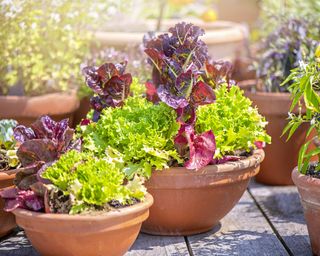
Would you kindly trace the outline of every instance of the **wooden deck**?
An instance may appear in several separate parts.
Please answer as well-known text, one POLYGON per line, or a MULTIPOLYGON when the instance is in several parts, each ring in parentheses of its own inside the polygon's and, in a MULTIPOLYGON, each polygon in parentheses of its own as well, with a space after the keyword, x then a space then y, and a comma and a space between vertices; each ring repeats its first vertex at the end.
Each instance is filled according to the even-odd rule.
MULTIPOLYGON (((265 186, 252 182, 240 201, 232 211, 221 221, 220 225, 209 232, 198 235, 183 237, 170 237, 152 236, 144 234, 140 234, 138 238, 126 256, 147 256, 151 255, 158 256, 166 255, 170 256, 187 255, 194 256, 198 255, 205 256, 217 255, 221 256, 240 255, 246 256, 257 255, 261 256, 264 255, 276 256, 283 255, 300 255, 305 256, 312 255, 310 244, 297 189, 293 186, 279 187, 265 186)), ((23 231, 17 230, 10 235, 0 240, 0 255, 13 256, 40 256, 32 247, 24 235, 23 231)))

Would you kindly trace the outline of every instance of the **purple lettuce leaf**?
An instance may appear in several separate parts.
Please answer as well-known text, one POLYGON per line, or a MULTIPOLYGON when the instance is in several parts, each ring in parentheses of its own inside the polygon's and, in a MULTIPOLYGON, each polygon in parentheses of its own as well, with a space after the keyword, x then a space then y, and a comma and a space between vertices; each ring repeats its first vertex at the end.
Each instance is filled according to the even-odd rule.
POLYGON ((160 102, 159 95, 158 97, 157 89, 151 81, 147 81, 145 84, 146 90, 146 96, 147 100, 156 104, 160 102))
POLYGON ((231 78, 233 70, 233 64, 227 61, 219 61, 217 62, 211 62, 213 63, 206 62, 205 67, 205 74, 203 77, 204 81, 209 84, 214 88, 218 86, 223 83, 227 83, 229 85, 233 85, 236 83, 231 78))
POLYGON ((27 209, 33 211, 42 211, 44 208, 44 203, 43 198, 37 195, 34 191, 30 190, 20 190, 17 188, 8 188, 1 191, 0 192, 0 196, 5 199, 5 203, 4 210, 8 212, 10 212, 18 208, 27 209))
POLYGON ((215 94, 213 90, 210 86, 205 83, 201 81, 200 81, 196 83, 192 90, 191 97, 191 101, 192 105, 196 106, 210 104, 214 102, 215 100, 215 94))
POLYGON ((188 169, 193 169, 198 170, 209 164, 213 159, 216 148, 215 138, 211 130, 198 135, 195 134, 194 127, 190 125, 182 125, 175 139, 175 145, 179 154, 185 158, 188 154, 188 159, 185 163, 185 167, 188 169))
POLYGON ((25 167, 32 164, 39 162, 51 162, 56 159, 58 158, 58 156, 59 152, 58 152, 56 143, 54 141, 47 139, 36 139, 28 141, 27 141, 20 145, 20 146, 17 152, 17 155, 23 167, 24 166, 25 167))
POLYGON ((96 95, 90 99, 90 105, 94 111, 93 118, 94 123, 98 120, 103 109, 107 107, 117 107, 122 106, 125 99, 129 96, 130 92, 130 86, 132 82, 132 77, 130 73, 124 74, 127 63, 126 61, 121 63, 116 64, 110 63, 106 63, 98 67, 86 67, 82 70, 85 77, 87 86, 91 88, 96 95))
POLYGON ((74 130, 69 128, 67 119, 57 122, 56 122, 47 116, 43 116, 30 126, 32 128, 27 128, 23 126, 19 126, 15 129, 14 134, 22 143, 17 151, 17 155, 22 165, 22 167, 17 174, 14 182, 17 187, 25 190, 29 189, 32 184, 39 181, 37 173, 44 166, 55 161, 63 154, 67 151, 72 149, 80 151, 81 149, 81 139, 73 140, 74 130), (34 134, 31 136, 28 134, 34 134))
POLYGON ((161 85, 160 85, 157 90, 158 97, 159 97, 161 101, 165 103, 169 106, 175 109, 182 108, 186 107, 188 104, 188 102, 186 98, 182 96, 178 96, 171 92, 170 87, 171 86, 165 85, 167 86, 161 85))

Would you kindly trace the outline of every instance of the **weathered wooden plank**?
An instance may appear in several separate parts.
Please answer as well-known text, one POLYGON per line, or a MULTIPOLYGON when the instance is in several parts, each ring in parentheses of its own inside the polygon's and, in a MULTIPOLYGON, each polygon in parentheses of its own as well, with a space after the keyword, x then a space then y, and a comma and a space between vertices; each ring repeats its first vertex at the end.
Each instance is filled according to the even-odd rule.
MULTIPOLYGON (((147 256, 151 255, 164 256, 172 256, 189 255, 186 243, 184 237, 171 237, 151 236, 144 234, 140 234, 138 238, 126 256, 147 256)), ((23 231, 21 231, 16 234, 8 237, 4 239, 0 242, 0 255, 13 256, 39 256, 39 254, 35 251, 26 237, 23 231)))
POLYGON ((154 236, 143 234, 141 233, 135 243, 127 254, 124 255, 129 256, 185 256, 189 255, 187 246, 184 237, 174 237, 154 236))
POLYGON ((199 256, 213 255, 218 256, 241 255, 245 256, 260 255, 268 255, 272 256, 277 255, 289 255, 276 236, 249 194, 246 191, 239 203, 235 207, 221 222, 220 226, 204 234, 201 234, 187 237, 194 255, 199 256))
POLYGON ((24 231, 20 231, 16 234, 8 237, 4 239, 0 242, 0 255, 11 256, 39 256, 39 255, 33 248, 28 240, 25 236, 24 231))
POLYGON ((283 187, 275 186, 264 186, 258 183, 252 182, 249 187, 249 190, 259 205, 265 213, 293 255, 303 255, 305 256, 312 255, 307 229, 303 215, 303 212, 296 186, 287 186, 283 187))

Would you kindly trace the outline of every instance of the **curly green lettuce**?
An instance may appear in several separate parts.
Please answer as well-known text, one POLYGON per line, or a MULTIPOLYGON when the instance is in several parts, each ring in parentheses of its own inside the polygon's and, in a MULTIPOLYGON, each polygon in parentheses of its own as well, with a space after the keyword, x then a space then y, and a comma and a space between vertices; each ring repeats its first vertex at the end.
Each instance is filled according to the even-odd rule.
POLYGON ((257 109, 251 106, 251 101, 243 95, 243 91, 238 86, 231 86, 230 88, 225 84, 216 89, 215 88, 216 99, 215 103, 201 106, 197 109, 196 132, 201 133, 210 130, 212 130, 215 136, 217 149, 214 158, 221 158, 226 155, 231 154, 239 150, 245 150, 249 152, 251 149, 256 147, 255 144, 256 141, 270 143, 271 139, 264 129, 267 123, 264 117, 259 114, 257 109))
POLYGON ((125 163, 124 172, 129 177, 135 174, 139 174, 145 177, 150 177, 153 169, 161 170, 168 167, 175 161, 181 162, 178 154, 174 146, 173 140, 179 129, 179 125, 176 121, 177 116, 174 110, 163 103, 156 105, 140 97, 129 97, 121 108, 107 108, 102 112, 100 120, 96 123, 91 123, 87 126, 81 126, 82 132, 83 150, 92 152, 97 156, 101 158, 105 157, 110 159, 110 161, 114 160, 125 163))
POLYGON ((91 206, 96 207, 102 207, 106 206, 113 201, 117 201, 122 204, 131 204, 135 199, 139 200, 143 200, 146 192, 146 188, 142 185, 143 180, 136 176, 131 180, 125 183, 125 175, 121 170, 121 166, 116 163, 107 161, 106 159, 99 159, 87 153, 82 153, 72 150, 65 154, 56 162, 42 173, 41 177, 51 181, 55 188, 63 192, 63 194, 69 198, 70 209, 69 213, 80 213, 91 206))

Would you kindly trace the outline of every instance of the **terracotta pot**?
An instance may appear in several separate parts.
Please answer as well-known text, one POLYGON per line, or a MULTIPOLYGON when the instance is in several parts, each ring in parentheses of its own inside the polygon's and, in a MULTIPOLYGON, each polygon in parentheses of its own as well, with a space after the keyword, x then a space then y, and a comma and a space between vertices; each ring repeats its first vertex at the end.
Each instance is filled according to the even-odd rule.
POLYGON ((246 92, 245 94, 253 101, 253 105, 259 109, 259 113, 266 117, 266 120, 269 122, 266 129, 268 134, 272 137, 272 144, 265 146, 265 159, 261 165, 260 173, 255 177, 258 182, 270 185, 292 185, 293 183, 291 177, 292 170, 297 164, 298 155, 300 147, 305 141, 305 137, 308 127, 306 124, 299 127, 289 141, 286 142, 287 134, 280 138, 284 127, 288 124, 288 114, 291 104, 290 93, 268 93, 260 92, 254 93, 246 92))
MULTIPOLYGON (((12 229, 16 227, 15 218, 13 214, 11 213, 5 212, 3 209, 4 205, 4 201, 0 196, 0 237, 1 237, 9 233, 12 229)), ((0 190, 9 187, 13 185, 13 179, 15 178, 16 170, 12 171, 10 171, 0 172, 0 190)))
POLYGON ((65 118, 69 118, 70 125, 73 123, 73 114, 80 104, 75 91, 74 91, 70 93, 56 93, 48 94, 40 96, 29 97, 25 96, 0 96, 0 119, 15 119, 21 124, 25 125, 29 125, 35 121, 39 117, 43 115, 50 115, 53 119, 58 120, 65 118))
POLYGON ((182 167, 172 168, 166 170, 153 172, 151 178, 145 184, 149 192, 154 198, 154 204, 150 209, 150 216, 143 224, 142 231, 149 234, 160 235, 190 235, 208 231, 216 225, 237 203, 243 194, 251 177, 256 175, 259 170, 259 166, 264 157, 264 150, 256 150, 253 155, 246 159, 236 162, 231 162, 219 165, 214 165, 208 166, 198 171, 188 170, 182 167))
MULTIPOLYGON (((208 46, 209 54, 215 59, 233 59, 238 52, 244 49, 244 43, 248 36, 248 32, 247 27, 239 23, 224 21, 207 22, 197 19, 189 19, 185 22, 190 22, 204 29, 207 33, 203 36, 203 40, 208 46)), ((141 45, 143 37, 147 31, 154 31, 156 28, 156 20, 147 20, 144 24, 143 30, 139 29, 135 30, 135 27, 128 31, 121 32, 121 30, 116 28, 118 24, 110 24, 111 27, 106 27, 102 30, 95 33, 95 40, 99 41, 101 47, 114 47, 119 49, 123 49, 129 45, 141 45)), ((161 31, 166 31, 177 23, 182 21, 175 19, 163 20, 161 31)))
POLYGON ((145 201, 132 206, 94 216, 59 214, 52 214, 38 213, 21 209, 17 209, 13 212, 16 217, 17 224, 25 230, 27 236, 31 243, 41 255, 50 256, 58 256, 56 255, 72 256, 123 255, 130 247, 134 242, 140 230, 141 224, 149 215, 149 208, 153 202, 152 196, 148 194, 145 201))
POLYGON ((259 6, 259 1, 255 0, 241 0, 241 4, 239 4, 239 0, 225 0, 221 1, 216 1, 215 6, 216 4, 219 19, 227 20, 244 23, 244 22, 247 23, 252 26, 256 23, 259 16, 260 9, 259 6))
POLYGON ((82 119, 86 118, 87 113, 89 112, 91 108, 90 107, 90 99, 89 97, 85 97, 81 99, 80 102, 78 109, 75 111, 74 116, 73 127, 75 127, 80 123, 82 119))
POLYGON ((316 255, 320 255, 320 179, 310 177, 306 175, 300 174, 296 167, 292 173, 292 178, 294 182, 298 189, 300 196, 304 212, 304 216, 306 221, 313 253, 316 255))

